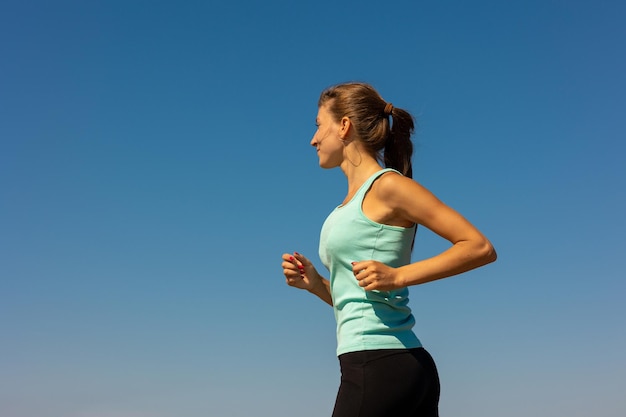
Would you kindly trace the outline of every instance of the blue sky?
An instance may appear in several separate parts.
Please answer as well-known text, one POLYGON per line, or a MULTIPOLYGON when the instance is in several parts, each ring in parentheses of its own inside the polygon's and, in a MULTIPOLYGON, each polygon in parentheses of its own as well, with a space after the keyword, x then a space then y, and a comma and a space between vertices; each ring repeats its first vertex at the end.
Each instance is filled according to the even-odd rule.
MULTIPOLYGON (((8 0, 0 8, 0 416, 11 417, 330 416, 339 379, 332 310, 319 301, 284 284, 279 262, 282 252, 298 250, 317 262, 318 231, 326 215, 343 198, 347 187, 340 171, 322 171, 310 145, 319 91, 332 84, 353 79, 372 83, 387 100, 414 113, 418 123, 413 176, 477 225, 492 241, 500 254, 497 263, 468 274, 411 289, 411 304, 417 318, 416 332, 437 361, 442 380, 441 415, 486 416, 623 416, 626 409, 625 315, 626 149, 623 116, 626 106, 625 6, 619 1, 484 1, 308 2, 98 1, 20 2, 8 0)), ((415 244, 414 260, 443 251, 447 243, 422 229, 415 244)))

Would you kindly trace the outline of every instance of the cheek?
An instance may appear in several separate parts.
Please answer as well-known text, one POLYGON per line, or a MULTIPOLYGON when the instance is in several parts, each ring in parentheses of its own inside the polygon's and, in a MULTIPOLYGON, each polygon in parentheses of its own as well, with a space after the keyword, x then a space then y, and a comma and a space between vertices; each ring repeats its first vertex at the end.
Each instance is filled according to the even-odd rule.
MULTIPOLYGON (((331 133, 327 130, 324 130, 317 133, 317 137, 318 143, 322 144, 324 142, 328 142, 329 134, 331 133)), ((327 145, 329 144, 327 143, 326 143, 327 145)))

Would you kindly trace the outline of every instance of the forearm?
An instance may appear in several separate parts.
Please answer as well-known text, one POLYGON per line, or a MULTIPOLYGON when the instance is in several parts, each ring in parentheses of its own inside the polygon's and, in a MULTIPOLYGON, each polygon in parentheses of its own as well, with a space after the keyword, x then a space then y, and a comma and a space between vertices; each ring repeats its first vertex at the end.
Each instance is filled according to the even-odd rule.
POLYGON ((447 250, 436 256, 423 260, 398 268, 399 280, 403 286, 417 285, 452 276, 460 274, 492 262, 496 260, 497 255, 491 243, 486 240, 479 243, 468 241, 459 242, 455 244, 447 250))
POLYGON ((318 282, 317 280, 317 285, 313 286, 312 288, 307 291, 315 295, 325 302, 331 306, 333 306, 332 296, 330 290, 330 281, 320 276, 318 282))

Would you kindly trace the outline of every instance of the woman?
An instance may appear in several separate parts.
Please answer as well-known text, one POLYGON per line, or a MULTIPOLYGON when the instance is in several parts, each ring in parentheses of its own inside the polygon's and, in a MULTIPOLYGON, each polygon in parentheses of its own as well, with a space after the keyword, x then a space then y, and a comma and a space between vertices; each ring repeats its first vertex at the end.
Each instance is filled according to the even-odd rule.
POLYGON ((496 254, 491 244, 473 225, 411 178, 411 167, 413 119, 409 113, 388 103, 368 84, 346 82, 323 91, 318 102, 317 130, 310 144, 316 148, 321 168, 340 167, 348 180, 348 192, 344 200, 327 218, 321 230, 319 253, 321 260, 330 272, 330 280, 321 276, 306 256, 296 252, 283 255, 282 267, 288 285, 309 291, 333 307, 337 323, 337 348, 342 374, 333 417, 438 416, 439 382, 435 364, 412 330, 415 320, 408 306, 408 287, 455 275, 495 261, 496 254), (451 247, 434 257, 411 263, 411 250, 418 224, 426 227, 451 242, 451 247))

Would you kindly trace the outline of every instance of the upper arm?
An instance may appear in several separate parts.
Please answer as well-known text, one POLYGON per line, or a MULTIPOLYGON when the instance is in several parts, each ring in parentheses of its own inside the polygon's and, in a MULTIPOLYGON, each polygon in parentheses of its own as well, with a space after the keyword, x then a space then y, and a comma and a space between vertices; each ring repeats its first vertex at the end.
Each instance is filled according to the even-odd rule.
POLYGON ((437 234, 453 243, 470 240, 474 241, 478 240, 486 242, 486 238, 468 221, 459 213, 439 200, 434 194, 418 183, 411 179, 397 174, 391 173, 382 176, 376 190, 377 196, 380 201, 384 202, 399 220, 422 225, 437 234))

